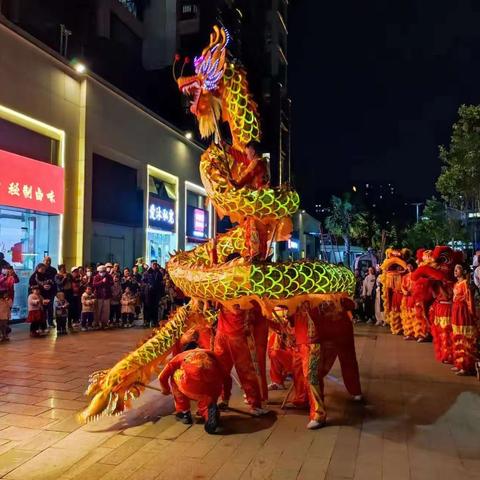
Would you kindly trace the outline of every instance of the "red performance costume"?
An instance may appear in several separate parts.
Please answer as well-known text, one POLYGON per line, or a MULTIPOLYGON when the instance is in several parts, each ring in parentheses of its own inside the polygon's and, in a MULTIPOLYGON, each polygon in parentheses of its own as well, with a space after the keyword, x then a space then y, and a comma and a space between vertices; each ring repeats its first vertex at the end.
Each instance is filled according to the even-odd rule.
MULTIPOLYGON (((213 352, 200 349, 188 350, 173 357, 164 368, 159 376, 162 391, 166 394, 173 393, 176 413, 190 412, 190 400, 198 401, 198 410, 206 422, 211 421, 209 410, 214 409, 213 415, 217 415, 216 406, 218 398, 222 391, 224 372, 218 360, 213 352)), ((210 433, 214 433, 207 429, 207 423, 205 429, 210 433)))
POLYGON ((289 374, 293 372, 293 350, 287 344, 283 335, 277 332, 273 331, 270 334, 268 342, 268 354, 270 361, 270 377, 273 384, 280 387, 284 386, 285 377, 289 374))
POLYGON ((477 356, 477 347, 478 331, 474 311, 472 295, 466 280, 462 279, 457 282, 454 287, 453 292, 452 324, 453 336, 453 361, 454 365, 459 371, 472 374, 475 370, 475 363, 477 356))
POLYGON ((250 314, 248 310, 243 310, 235 306, 233 311, 222 307, 219 312, 216 336, 215 335, 214 351, 225 373, 222 397, 223 401, 228 403, 231 395, 232 383, 230 373, 234 365, 237 372, 248 403, 252 409, 261 409, 262 403, 262 387, 263 383, 261 369, 261 363, 257 357, 257 351, 250 321, 250 314))
POLYGON ((311 309, 302 308, 294 315, 295 335, 297 345, 293 364, 295 383, 295 398, 293 403, 298 406, 304 405, 308 402, 310 406, 310 419, 319 422, 325 421, 326 413, 324 403, 324 377, 329 373, 338 355, 345 386, 348 392, 357 398, 361 397, 361 389, 358 365, 355 351, 353 327, 351 319, 351 311, 355 306, 354 302, 348 298, 343 298, 340 306, 328 301, 321 304, 319 308, 311 309))
POLYGON ((310 410, 310 418, 311 422, 317 422, 319 427, 326 419, 326 412, 324 402, 324 389, 320 355, 321 351, 319 327, 320 323, 319 308, 311 309, 305 305, 298 309, 294 316, 294 324, 296 345, 293 365, 294 375, 295 397, 293 403, 300 408, 309 404, 310 410))
POLYGON ((322 370, 323 376, 327 375, 331 369, 337 357, 339 358, 340 367, 345 387, 352 396, 357 397, 362 395, 360 380, 359 369, 356 354, 354 339, 354 331, 351 316, 351 312, 355 307, 354 301, 348 298, 342 298, 341 303, 341 308, 335 307, 329 302, 323 304, 325 308, 319 311, 322 317, 322 322, 320 326, 320 334, 322 353, 322 370))

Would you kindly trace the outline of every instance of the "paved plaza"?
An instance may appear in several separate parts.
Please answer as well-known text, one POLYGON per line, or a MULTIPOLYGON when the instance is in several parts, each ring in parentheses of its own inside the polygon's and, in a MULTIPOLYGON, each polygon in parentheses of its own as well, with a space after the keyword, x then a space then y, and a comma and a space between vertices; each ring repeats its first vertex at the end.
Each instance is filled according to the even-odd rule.
MULTIPOLYGON (((245 479, 369 479, 419 479, 480 479, 480 383, 474 378, 455 377, 448 368, 433 361, 432 344, 417 344, 389 335, 385 329, 362 326, 356 328, 356 340, 366 404, 358 405, 351 401, 344 389, 337 364, 327 379, 328 427, 318 431, 307 431, 305 412, 279 409, 286 392, 274 392, 271 397, 272 414, 257 420, 233 412, 223 415, 223 434, 207 435, 201 425, 187 426, 177 423, 171 415, 172 399, 152 390, 147 391, 127 414, 84 426, 76 422, 75 413, 87 404, 83 393, 88 375, 93 370, 109 367, 147 334, 139 329, 74 334, 63 338, 30 339, 24 325, 14 327, 11 343, 0 345, 0 477, 14 480, 43 479, 81 479, 92 480, 215 479, 222 480, 245 479)), ((237 389, 233 406, 244 409, 237 389)))

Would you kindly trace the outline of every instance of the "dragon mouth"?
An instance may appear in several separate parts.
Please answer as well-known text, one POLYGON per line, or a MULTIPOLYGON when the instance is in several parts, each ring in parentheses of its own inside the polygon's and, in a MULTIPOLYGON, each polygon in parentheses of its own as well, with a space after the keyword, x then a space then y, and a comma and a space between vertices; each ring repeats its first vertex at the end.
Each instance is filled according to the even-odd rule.
POLYGON ((185 95, 190 98, 190 110, 192 114, 197 115, 198 111, 198 104, 200 99, 201 91, 201 87, 198 81, 194 79, 194 81, 189 82, 180 86, 181 93, 185 95))

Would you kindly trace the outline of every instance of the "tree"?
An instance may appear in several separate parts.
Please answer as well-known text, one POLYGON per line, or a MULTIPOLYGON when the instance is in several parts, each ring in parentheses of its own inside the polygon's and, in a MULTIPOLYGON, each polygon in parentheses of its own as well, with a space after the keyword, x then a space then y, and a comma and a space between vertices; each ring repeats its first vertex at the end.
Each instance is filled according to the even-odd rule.
POLYGON ((425 201, 427 202, 420 221, 405 231, 405 246, 415 249, 422 247, 428 248, 432 248, 437 245, 443 245, 452 242, 462 242, 467 240, 467 232, 461 221, 449 215, 443 203, 434 198, 425 201))
POLYGON ((325 220, 326 228, 333 234, 343 238, 344 244, 344 257, 348 265, 350 262, 351 239, 363 238, 368 227, 368 223, 364 214, 357 212, 350 200, 349 195, 345 194, 342 199, 336 196, 331 196, 331 214, 325 220))
POLYGON ((458 110, 459 119, 453 126, 451 139, 449 148, 440 145, 440 158, 443 162, 442 171, 435 185, 445 201, 453 207, 462 210, 471 209, 478 212, 480 201, 480 106, 462 105, 458 110))

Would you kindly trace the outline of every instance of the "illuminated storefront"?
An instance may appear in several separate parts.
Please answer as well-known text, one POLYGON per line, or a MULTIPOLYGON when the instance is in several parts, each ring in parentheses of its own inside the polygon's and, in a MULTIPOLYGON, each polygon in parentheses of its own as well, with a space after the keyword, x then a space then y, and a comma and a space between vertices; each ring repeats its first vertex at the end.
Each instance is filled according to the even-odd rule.
POLYGON ((61 167, 2 150, 0 150, 0 238, 0 251, 5 254, 5 259, 13 266, 20 280, 15 289, 15 299, 12 311, 12 320, 18 320, 27 317, 28 281, 36 266, 47 255, 51 256, 53 265, 59 264, 61 236, 61 216, 64 210, 64 171, 61 167))
POLYGON ((207 198, 204 188, 189 182, 185 182, 186 186, 185 195, 185 249, 190 250, 203 243, 212 236, 211 227, 211 209, 207 207, 207 198))
POLYGON ((164 266, 169 259, 171 253, 178 249, 178 178, 154 167, 148 166, 148 179, 147 202, 146 214, 147 218, 146 253, 147 261, 157 260, 160 265, 164 266))

